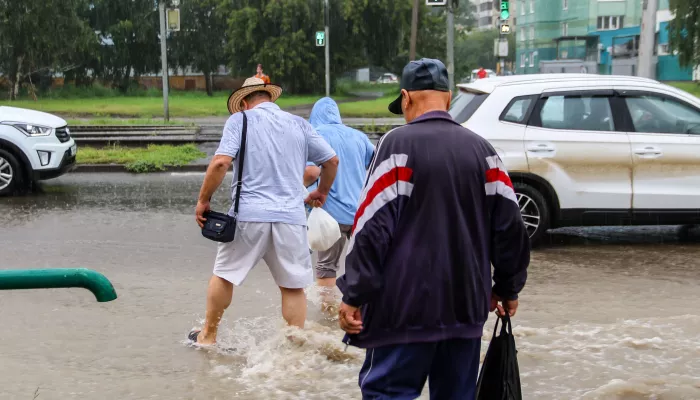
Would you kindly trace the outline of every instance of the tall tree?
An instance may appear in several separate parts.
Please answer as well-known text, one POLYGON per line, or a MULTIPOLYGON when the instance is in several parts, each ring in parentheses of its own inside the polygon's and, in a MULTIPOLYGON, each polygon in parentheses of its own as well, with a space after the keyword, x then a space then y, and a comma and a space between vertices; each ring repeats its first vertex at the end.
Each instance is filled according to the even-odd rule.
POLYGON ((91 25, 98 35, 101 45, 98 72, 105 80, 112 81, 114 85, 124 92, 128 89, 132 81, 145 73, 159 71, 159 20, 157 4, 154 0, 93 0, 92 7, 91 25))
POLYGON ((170 43, 171 54, 176 66, 183 68, 191 67, 204 75, 207 93, 211 97, 213 93, 212 75, 220 65, 225 63, 227 59, 225 54, 226 38, 226 24, 225 13, 220 9, 216 9, 219 4, 219 0, 186 0, 181 3, 181 31, 173 33, 170 43))
POLYGON ((669 22, 669 43, 672 49, 678 52, 680 65, 695 67, 700 65, 700 0, 670 0, 670 10, 676 17, 669 22))
POLYGON ((22 80, 33 73, 41 71, 49 72, 54 69, 70 68, 75 61, 75 56, 94 44, 95 39, 85 20, 79 18, 79 13, 88 7, 86 0, 0 0, 0 69, 7 77, 10 83, 9 98, 15 99, 19 91, 22 80))

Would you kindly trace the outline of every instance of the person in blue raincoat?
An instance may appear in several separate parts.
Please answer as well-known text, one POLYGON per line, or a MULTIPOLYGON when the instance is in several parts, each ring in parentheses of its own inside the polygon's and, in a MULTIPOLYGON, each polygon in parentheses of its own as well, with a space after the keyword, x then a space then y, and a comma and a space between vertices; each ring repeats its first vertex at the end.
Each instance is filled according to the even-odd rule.
POLYGON ((375 148, 365 133, 347 126, 343 125, 337 103, 333 99, 326 97, 316 102, 311 112, 309 121, 314 129, 326 140, 335 151, 341 161, 339 165, 337 175, 323 209, 329 213, 339 224, 342 236, 329 250, 318 252, 318 260, 315 270, 317 284, 323 288, 330 288, 335 287, 336 276, 339 269, 339 263, 347 240, 351 233, 359 201, 359 197, 366 177, 366 171, 370 164, 374 154, 375 148))

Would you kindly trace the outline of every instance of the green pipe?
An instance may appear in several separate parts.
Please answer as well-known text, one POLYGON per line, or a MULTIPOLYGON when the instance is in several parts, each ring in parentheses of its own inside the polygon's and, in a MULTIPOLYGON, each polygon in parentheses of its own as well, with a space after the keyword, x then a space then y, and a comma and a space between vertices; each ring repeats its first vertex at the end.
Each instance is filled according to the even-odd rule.
POLYGON ((0 290, 28 289, 59 288, 81 287, 89 290, 94 294, 98 302, 108 302, 116 299, 117 295, 110 281, 102 274, 92 270, 81 268, 74 269, 43 269, 21 270, 0 270, 0 290))

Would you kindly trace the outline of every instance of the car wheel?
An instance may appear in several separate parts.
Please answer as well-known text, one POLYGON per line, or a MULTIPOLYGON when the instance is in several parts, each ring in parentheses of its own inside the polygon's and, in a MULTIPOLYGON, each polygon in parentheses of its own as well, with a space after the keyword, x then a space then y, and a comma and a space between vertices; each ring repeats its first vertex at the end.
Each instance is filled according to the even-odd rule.
POLYGON ((522 218, 526 226, 527 232, 533 246, 539 244, 543 236, 550 226, 550 216, 548 203, 544 196, 540 191, 533 187, 524 183, 515 182, 514 187, 522 218))
POLYGON ((3 196, 11 194, 19 187, 19 183, 21 179, 22 171, 19 163, 15 157, 10 153, 4 150, 0 149, 0 196, 3 196))

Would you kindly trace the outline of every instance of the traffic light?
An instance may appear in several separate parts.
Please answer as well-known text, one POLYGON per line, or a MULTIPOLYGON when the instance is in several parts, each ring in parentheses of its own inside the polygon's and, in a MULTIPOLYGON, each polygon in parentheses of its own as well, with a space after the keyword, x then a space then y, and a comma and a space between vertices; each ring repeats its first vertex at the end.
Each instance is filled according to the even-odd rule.
POLYGON ((509 12, 509 1, 507 0, 502 0, 501 2, 500 11, 501 9, 500 16, 501 20, 508 20, 510 15, 509 12))
POLYGON ((444 6, 447 4, 447 0, 426 0, 426 5, 429 6, 444 6))

